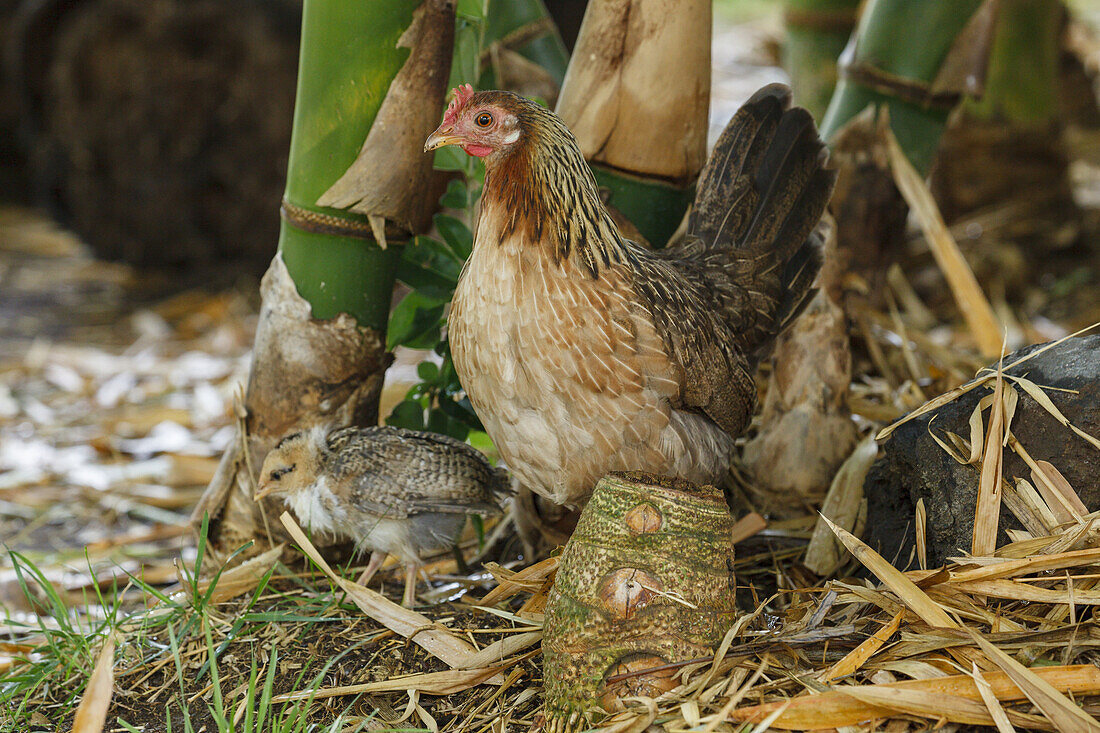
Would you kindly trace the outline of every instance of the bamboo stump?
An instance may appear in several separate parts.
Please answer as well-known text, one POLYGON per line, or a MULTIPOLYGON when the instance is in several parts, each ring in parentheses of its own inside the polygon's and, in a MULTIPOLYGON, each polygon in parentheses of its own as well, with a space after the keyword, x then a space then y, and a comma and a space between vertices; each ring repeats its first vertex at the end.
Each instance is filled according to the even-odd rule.
POLYGON ((621 698, 636 695, 656 696, 676 686, 675 668, 637 674, 669 663, 711 655, 735 617, 732 526, 733 522, 721 490, 639 472, 608 474, 597 486, 563 552, 557 576, 547 602, 543 645, 547 730, 561 732, 582 729, 595 712, 622 709, 621 698))

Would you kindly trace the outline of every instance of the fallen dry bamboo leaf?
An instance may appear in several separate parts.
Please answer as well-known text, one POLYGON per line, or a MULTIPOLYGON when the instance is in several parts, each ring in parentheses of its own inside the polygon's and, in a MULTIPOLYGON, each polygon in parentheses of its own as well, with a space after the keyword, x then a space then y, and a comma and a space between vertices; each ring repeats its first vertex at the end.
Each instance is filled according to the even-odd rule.
MULTIPOLYGON (((456 669, 461 667, 465 661, 478 652, 470 644, 422 615, 392 602, 379 593, 339 577, 318 552, 289 513, 284 511, 280 517, 280 521, 306 554, 322 569, 337 586, 341 588, 364 613, 387 628, 419 645, 434 656, 456 669)), ((498 675, 493 679, 486 680, 495 684, 504 680, 498 675)))
POLYGON ((959 628, 958 624, 936 603, 903 573, 895 568, 879 554, 849 532, 837 526, 826 517, 820 514, 851 553, 881 581, 897 595, 902 602, 928 624, 934 627, 959 628))
MULTIPOLYGON (((876 436, 876 440, 882 441, 889 437, 899 426, 952 402, 959 397, 975 389, 987 381, 992 377, 981 377, 953 389, 930 400, 900 419, 880 430, 876 436)), ((965 459, 959 461, 965 463, 965 459)))
MULTIPOLYGON (((493 606, 525 590, 532 591, 538 590, 544 580, 558 568, 559 557, 554 556, 538 562, 504 578, 497 587, 489 591, 478 604, 484 606, 493 606)), ((504 568, 498 568, 495 572, 502 572, 504 568)))
POLYGON ((820 682, 825 683, 848 676, 860 669, 864 663, 880 649, 898 629, 904 616, 904 612, 899 612, 873 635, 864 641, 818 678, 820 682))
POLYGON ((1009 719, 1004 709, 996 697, 977 664, 975 662, 972 666, 971 674, 982 700, 999 732, 997 733, 1015 733, 1015 729, 1009 719))
POLYGON ((892 131, 888 127, 885 134, 889 161, 896 185, 917 218, 934 257, 945 277, 957 305, 982 354, 987 357, 994 357, 1001 353, 1002 331, 991 306, 947 227, 928 187, 905 155, 892 131))
POLYGON ((1053 542, 1040 550, 1040 554, 1048 554, 1052 555, 1072 550, 1082 543, 1087 542, 1095 546, 1095 528, 1100 522, 1100 511, 1084 517, 1079 522, 1067 529, 1061 534, 1056 536, 1053 542))
POLYGON ((1042 537, 1050 535, 1060 523, 1053 513, 1049 505, 1031 483, 1024 479, 1016 477, 1015 494, 1024 506, 1022 507, 1030 517, 1027 521, 1018 514, 1016 515, 1030 532, 1036 537, 1042 537))
MULTIPOLYGON (((221 573, 211 595, 211 601, 216 604, 226 601, 254 590, 265 574, 272 568, 284 549, 284 545, 280 544, 263 553, 221 573)), ((199 580, 197 591, 199 595, 205 595, 210 586, 211 579, 199 580)))
MULTIPOLYGON (((807 730, 855 725, 886 714, 884 709, 857 700, 836 690, 817 694, 810 694, 783 701, 762 704, 731 711, 730 716, 733 720, 754 722, 762 720, 779 707, 790 701, 789 709, 772 723, 773 727, 788 730, 807 730)), ((1100 668, 1088 664, 1080 665, 1038 668, 1031 671, 1055 689, 1070 693, 1093 694, 1100 693, 1100 668)), ((954 695, 979 702, 981 698, 973 679, 968 675, 962 674, 931 679, 911 680, 873 686, 879 688, 915 690, 936 694, 954 695)), ((1008 702, 1026 699, 1025 695, 1005 672, 985 672, 985 678, 999 701, 1008 702)))
MULTIPOLYGON (((959 463, 965 465, 969 461, 935 433, 933 426, 936 416, 933 416, 929 421, 927 428, 928 435, 950 456, 959 463)), ((950 439, 958 444, 962 442, 960 437, 952 433, 945 433, 950 439)))
MULTIPOLYGON (((832 481, 820 513, 850 531, 855 528, 863 494, 863 483, 878 453, 878 444, 869 436, 858 444, 838 470, 832 481)), ((817 575, 825 575, 836 567, 844 555, 837 539, 830 531, 829 526, 819 520, 815 526, 805 554, 804 564, 817 575)))
POLYGON ((927 570, 927 512, 923 496, 918 501, 915 508, 915 527, 916 547, 919 566, 922 570, 927 570))
POLYGON ((541 641, 543 634, 541 630, 508 635, 501 639, 488 645, 465 660, 462 666, 455 668, 460 669, 469 669, 486 666, 494 663, 499 664, 509 657, 541 641))
MULTIPOLYGON (((1086 713, 1040 674, 1038 670, 1029 669, 971 629, 966 630, 985 655, 1004 672, 1027 697, 1055 726, 1058 731, 1078 731, 1082 733, 1100 733, 1100 724, 1091 716, 1086 713)), ((1095 668, 1099 674, 1100 668, 1095 668)))
MULTIPOLYGON (((876 436, 876 440, 881 441, 886 439, 900 426, 952 402, 959 397, 981 386, 994 377, 994 374, 979 374, 974 380, 955 388, 932 399, 879 431, 876 436)), ((1005 371, 1012 369, 1026 362, 1055 347, 1069 339, 1079 336, 1100 326, 1099 321, 1076 331, 1020 357, 1004 367, 1005 371)), ((1010 375, 1006 375, 1007 378, 1016 379, 1010 375)))
POLYGON ((1062 523, 1069 521, 1079 521, 1082 517, 1074 505, 1059 489, 1052 480, 1014 435, 1010 432, 1008 436, 1008 444, 1024 461, 1031 468, 1033 477, 1036 481, 1036 487, 1056 517, 1062 523))
MULTIPOLYGON (((915 716, 969 725, 992 725, 995 721, 983 703, 957 696, 913 690, 870 687, 855 687, 841 686, 838 690, 871 706, 915 716)), ((1013 713, 1009 715, 1019 723, 1030 728, 1050 729, 1040 717, 1013 713)))
MULTIPOLYGON (((1011 578, 1045 571, 1086 566, 1100 562, 1100 548, 1096 548, 1061 553, 1054 555, 1042 555, 1007 561, 952 573, 948 582, 955 583, 1011 578)), ((953 561, 965 562, 968 558, 952 558, 953 561)))
POLYGON ((346 695, 411 690, 426 694, 439 695, 449 695, 488 681, 493 676, 498 674, 504 667, 491 667, 466 670, 450 670, 439 672, 423 673, 389 679, 376 682, 288 693, 271 697, 271 703, 282 703, 305 699, 322 699, 346 695))
POLYGON ((741 542, 757 534, 767 528, 767 520, 759 514, 755 512, 750 512, 736 521, 731 530, 732 539, 733 545, 741 542))
POLYGON ((115 640, 113 635, 108 635, 99 654, 73 721, 72 733, 101 733, 104 729, 114 684, 114 662, 115 640))
MULTIPOLYGON (((1048 481, 1081 515, 1086 515, 1090 512, 1068 481, 1054 465, 1045 460, 1040 459, 1035 462, 1048 481)), ((1032 469, 1033 480, 1037 480, 1035 476, 1036 470, 1032 469)))
POLYGON ((160 541, 186 535, 191 532, 191 527, 187 524, 164 524, 121 535, 113 536, 86 544, 86 551, 92 554, 126 545, 160 541))
POLYGON ((989 555, 995 552, 1001 501, 1003 446, 1005 436, 1004 401, 1005 384, 1002 371, 1003 357, 996 375, 989 422, 982 457, 973 528, 971 553, 975 555, 989 555))
POLYGON ((985 430, 982 415, 985 408, 992 403, 992 395, 987 395, 979 400, 971 414, 969 421, 969 426, 971 446, 971 451, 966 463, 973 465, 978 464, 983 450, 985 435, 985 430))

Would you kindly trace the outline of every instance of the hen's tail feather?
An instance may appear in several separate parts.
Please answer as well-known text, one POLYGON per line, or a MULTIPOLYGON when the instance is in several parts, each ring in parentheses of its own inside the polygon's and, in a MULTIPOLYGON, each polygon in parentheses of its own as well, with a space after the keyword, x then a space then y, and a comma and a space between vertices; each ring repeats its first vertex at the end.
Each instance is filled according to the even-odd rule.
MULTIPOLYGON (((761 349, 800 312, 813 293, 810 289, 822 262, 823 235, 816 230, 832 190, 836 174, 824 168, 828 154, 808 111, 790 106, 791 96, 789 88, 776 84, 761 88, 737 113, 722 134, 699 180, 698 191, 689 223, 691 231, 711 253, 727 253, 718 260, 727 262, 722 274, 750 299, 750 309, 756 316, 742 326, 747 351, 761 349)), ((743 302, 739 318, 745 318, 743 302)))

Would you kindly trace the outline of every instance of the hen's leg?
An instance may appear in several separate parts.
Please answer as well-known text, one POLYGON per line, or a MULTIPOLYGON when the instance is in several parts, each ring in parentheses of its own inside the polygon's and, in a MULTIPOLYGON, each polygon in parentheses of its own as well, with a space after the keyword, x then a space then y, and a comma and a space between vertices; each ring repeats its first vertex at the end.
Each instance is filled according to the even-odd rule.
POLYGON ((388 555, 384 552, 376 551, 371 554, 370 559, 366 568, 360 576, 357 581, 361 585, 366 586, 370 581, 384 562, 388 555))

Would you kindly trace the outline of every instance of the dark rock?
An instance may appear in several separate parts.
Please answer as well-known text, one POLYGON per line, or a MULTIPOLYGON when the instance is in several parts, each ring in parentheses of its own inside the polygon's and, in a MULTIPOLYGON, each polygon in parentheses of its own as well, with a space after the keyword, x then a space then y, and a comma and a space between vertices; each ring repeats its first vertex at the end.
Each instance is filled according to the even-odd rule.
MULTIPOLYGON (((885 454, 873 466, 863 486, 868 501, 867 542, 898 567, 915 566, 914 518, 917 501, 923 498, 927 513, 928 566, 942 565, 947 558, 970 550, 980 468, 958 463, 929 436, 930 420, 939 437, 950 431, 968 438, 968 420, 978 401, 991 392, 992 382, 969 392, 949 404, 900 426, 884 444, 885 454)), ((1037 385, 1076 392, 1047 391, 1049 398, 1072 424, 1092 435, 1100 437, 1100 335, 1072 338, 1005 372, 1026 377, 1037 385)), ((1047 460, 1062 473, 1090 511, 1100 510, 1100 451, 1059 422, 1018 386, 1019 402, 1010 429, 1035 460, 1047 460)), ((1031 481, 1031 471, 1015 453, 1007 447, 1004 452, 1003 476, 1013 486, 1018 476, 1031 481)), ((998 546, 1008 541, 1005 529, 1023 527, 1002 504, 998 546)), ((1043 346, 1027 347, 1005 358, 1006 365, 1043 346)), ((988 409, 984 420, 988 427, 988 409)))

